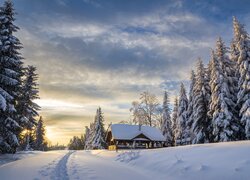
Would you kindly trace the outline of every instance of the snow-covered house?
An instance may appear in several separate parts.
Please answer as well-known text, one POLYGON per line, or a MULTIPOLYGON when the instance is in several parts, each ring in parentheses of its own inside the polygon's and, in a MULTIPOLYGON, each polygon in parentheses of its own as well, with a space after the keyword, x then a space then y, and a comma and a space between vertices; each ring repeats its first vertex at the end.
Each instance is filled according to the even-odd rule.
POLYGON ((163 135, 160 130, 154 127, 146 126, 133 125, 123 124, 115 124, 111 125, 107 135, 107 143, 110 150, 114 150, 117 148, 121 149, 130 148, 156 148, 163 147, 164 143, 165 143, 165 139, 163 135))

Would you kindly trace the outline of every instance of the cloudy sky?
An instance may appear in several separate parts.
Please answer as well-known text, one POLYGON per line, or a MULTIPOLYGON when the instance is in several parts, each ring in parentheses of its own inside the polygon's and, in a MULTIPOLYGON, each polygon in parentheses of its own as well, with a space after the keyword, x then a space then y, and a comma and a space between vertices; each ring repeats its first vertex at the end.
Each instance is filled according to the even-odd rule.
POLYGON ((42 108, 41 113, 44 117, 47 128, 48 137, 52 142, 67 143, 71 136, 82 134, 85 126, 93 120, 97 107, 101 106, 104 112, 106 124, 130 119, 129 107, 132 101, 137 99, 141 92, 147 90, 156 94, 161 102, 163 92, 166 88, 173 98, 178 92, 179 85, 182 81, 188 84, 190 70, 194 67, 197 57, 202 57, 206 63, 209 59, 209 51, 213 47, 217 37, 221 36, 229 46, 232 36, 232 15, 237 16, 240 21, 246 25, 248 31, 250 27, 250 3, 246 0, 221 0, 217 1, 193 0, 103 0, 13 0, 17 12, 16 23, 21 30, 16 34, 24 45, 22 53, 25 58, 25 63, 37 66, 39 75, 40 93, 41 98, 38 102, 42 108))

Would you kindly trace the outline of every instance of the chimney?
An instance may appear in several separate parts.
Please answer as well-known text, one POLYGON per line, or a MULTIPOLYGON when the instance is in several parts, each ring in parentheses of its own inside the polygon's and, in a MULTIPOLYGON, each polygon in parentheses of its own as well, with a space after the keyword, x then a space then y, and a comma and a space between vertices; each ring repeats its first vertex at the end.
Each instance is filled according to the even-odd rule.
POLYGON ((141 131, 141 126, 143 125, 139 124, 139 131, 141 131))

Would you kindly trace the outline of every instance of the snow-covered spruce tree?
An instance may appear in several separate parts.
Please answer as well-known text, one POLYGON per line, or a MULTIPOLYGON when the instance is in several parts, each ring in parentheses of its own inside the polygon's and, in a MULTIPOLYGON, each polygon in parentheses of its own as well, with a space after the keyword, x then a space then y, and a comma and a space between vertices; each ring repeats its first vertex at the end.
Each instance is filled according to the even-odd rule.
POLYGON ((238 119, 238 112, 236 108, 237 97, 238 87, 238 81, 237 74, 236 69, 237 71, 237 65, 235 61, 229 57, 229 48, 227 48, 221 38, 219 38, 217 42, 216 51, 216 55, 220 64, 225 78, 225 82, 226 82, 228 87, 228 91, 230 95, 230 99, 233 101, 233 105, 230 107, 232 108, 231 110, 236 119, 238 119))
POLYGON ((86 138, 85 145, 85 149, 92 149, 92 141, 95 131, 94 133, 95 127, 94 121, 93 123, 90 123, 88 135, 86 138))
POLYGON ((224 44, 220 37, 216 45, 216 56, 212 50, 211 56, 212 72, 211 76, 210 85, 212 92, 212 101, 211 101, 209 113, 212 118, 213 136, 213 142, 230 141, 237 140, 237 134, 239 130, 236 114, 234 108, 235 108, 234 95, 236 94, 231 94, 230 88, 230 73, 228 72, 230 69, 229 65, 230 61, 227 55, 227 49, 224 44))
POLYGON ((176 141, 176 145, 181 145, 190 143, 188 142, 187 142, 189 134, 186 126, 188 118, 187 115, 188 104, 188 100, 186 95, 186 91, 183 83, 181 83, 180 90, 178 106, 177 124, 176 141))
POLYGON ((194 106, 193 108, 194 104, 194 90, 195 78, 195 74, 193 70, 191 72, 190 82, 191 80, 190 85, 189 92, 188 107, 187 114, 188 118, 186 126, 186 128, 189 133, 188 137, 189 139, 190 142, 193 136, 191 132, 191 128, 193 123, 193 118, 194 106))
POLYGON ((172 113, 172 127, 173 137, 172 142, 175 146, 176 145, 175 143, 176 141, 178 129, 176 128, 178 128, 177 124, 178 110, 178 99, 176 96, 174 103, 174 105, 172 113))
POLYGON ((19 100, 20 90, 22 71, 22 59, 23 59, 18 51, 22 48, 20 41, 12 34, 20 28, 14 25, 14 16, 15 14, 12 2, 10 1, 5 1, 4 5, 0 9, 0 153, 15 153, 16 149, 19 144, 17 136, 20 134, 21 129, 17 115, 16 104, 19 100))
POLYGON ((208 125, 207 130, 209 135, 208 140, 210 142, 214 141, 213 140, 212 134, 213 128, 212 130, 212 125, 211 120, 212 122, 212 118, 213 117, 209 116, 209 110, 211 102, 211 88, 209 83, 211 79, 212 66, 210 60, 207 66, 208 67, 204 67, 205 72, 204 85, 205 83, 204 88, 205 86, 204 91, 206 95, 205 94, 205 99, 207 103, 206 105, 207 113, 207 119, 208 125))
POLYGON ((97 110, 94 123, 93 136, 91 138, 91 149, 104 149, 106 145, 105 138, 104 121, 104 117, 101 109, 100 106, 97 110))
POLYGON ((42 117, 40 115, 40 118, 37 124, 36 131, 35 147, 35 150, 38 150, 43 151, 47 150, 47 143, 45 137, 45 128, 42 117))
POLYGON ((171 112, 169 105, 169 100, 167 91, 165 91, 164 95, 162 111, 162 117, 161 126, 161 130, 166 140, 166 145, 168 146, 172 146, 173 144, 173 140, 172 123, 170 113, 171 113, 170 110, 171 112))
POLYGON ((238 53, 237 61, 239 73, 238 90, 237 99, 238 97, 237 104, 238 108, 239 107, 240 111, 239 115, 241 120, 241 122, 245 129, 245 137, 246 139, 250 139, 250 40, 249 36, 244 27, 244 26, 239 23, 236 18, 233 19, 234 29, 234 42, 238 53))
POLYGON ((196 79, 194 87, 194 106, 193 104, 194 110, 193 115, 194 121, 192 127, 192 132, 194 135, 194 137, 192 141, 193 144, 204 143, 209 142, 210 130, 211 125, 209 119, 207 115, 208 109, 208 105, 209 101, 206 89, 205 69, 203 63, 201 59, 199 59, 197 65, 196 79))
POLYGON ((38 112, 37 112, 40 108, 37 104, 33 102, 34 100, 39 98, 38 92, 38 83, 37 85, 38 76, 35 71, 37 69, 33 66, 27 66, 29 67, 25 68, 24 74, 25 76, 22 84, 23 84, 21 88, 22 90, 17 107, 17 109, 19 113, 20 125, 24 128, 30 130, 35 126, 36 122, 36 121, 35 117, 39 116, 38 112))
POLYGON ((239 127, 240 128, 237 136, 238 136, 239 139, 244 139, 244 130, 239 118, 239 114, 240 108, 237 103, 237 94, 239 90, 238 83, 238 82, 240 78, 239 67, 237 62, 239 57, 239 51, 237 50, 235 41, 234 40, 231 42, 230 53, 230 87, 230 91, 234 97, 233 101, 235 102, 235 115, 237 116, 239 127))
POLYGON ((234 138, 230 140, 237 140, 241 139, 241 132, 243 132, 243 130, 241 124, 239 120, 239 110, 237 107, 237 102, 238 84, 238 80, 237 76, 236 67, 237 67, 235 61, 231 60, 228 55, 229 51, 228 48, 225 47, 224 43, 221 38, 219 38, 217 46, 216 57, 217 55, 218 60, 221 65, 223 74, 224 74, 225 80, 225 85, 228 89, 228 94, 225 95, 227 95, 226 102, 228 105, 229 111, 232 113, 233 117, 231 123, 231 127, 234 132, 234 138))
POLYGON ((87 146, 88 142, 90 138, 90 128, 87 126, 85 126, 85 131, 83 139, 84 143, 84 149, 88 149, 87 146))

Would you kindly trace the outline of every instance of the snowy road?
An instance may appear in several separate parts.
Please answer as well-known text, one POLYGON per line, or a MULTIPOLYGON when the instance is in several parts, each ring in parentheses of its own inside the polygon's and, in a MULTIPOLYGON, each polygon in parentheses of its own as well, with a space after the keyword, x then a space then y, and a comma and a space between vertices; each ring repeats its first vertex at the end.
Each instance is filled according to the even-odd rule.
POLYGON ((0 166, 0 180, 10 180, 14 179, 23 180, 42 180, 46 179, 59 180, 82 180, 80 179, 89 180, 108 180, 117 179, 121 180, 134 179, 140 180, 141 179, 146 180, 151 178, 137 171, 133 168, 124 164, 117 162, 112 159, 103 157, 93 154, 89 151, 53 151, 39 154, 32 157, 25 158, 21 160, 16 161, 0 166))

